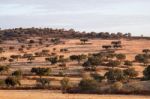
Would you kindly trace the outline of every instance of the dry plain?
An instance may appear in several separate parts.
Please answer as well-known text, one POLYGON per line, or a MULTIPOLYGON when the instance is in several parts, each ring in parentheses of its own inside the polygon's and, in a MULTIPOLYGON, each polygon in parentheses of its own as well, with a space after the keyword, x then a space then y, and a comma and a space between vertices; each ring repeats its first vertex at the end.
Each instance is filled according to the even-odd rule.
MULTIPOLYGON (((59 92, 52 91, 38 90, 31 90, 27 91, 25 90, 0 90, 0 99, 129 99, 129 96, 127 95, 100 95, 76 94, 63 94, 59 92)), ((102 45, 110 45, 112 40, 107 40, 93 39, 89 40, 89 43, 91 44, 82 45, 80 44, 80 40, 78 39, 64 39, 65 44, 60 44, 47 47, 45 47, 45 45, 33 47, 29 50, 24 51, 27 53, 32 53, 39 52, 43 50, 50 50, 50 52, 53 52, 53 48, 57 48, 56 49, 55 53, 57 53, 57 55, 64 55, 65 57, 69 57, 70 55, 86 54, 92 53, 99 52, 102 50, 102 45), (62 48, 66 48, 70 51, 63 53, 65 52, 60 52, 60 48, 61 50, 62 48)), ((121 50, 116 51, 116 53, 122 53, 126 54, 128 60, 129 60, 133 61, 136 54, 138 54, 142 53, 142 50, 145 49, 150 49, 150 40, 131 40, 121 39, 123 47, 121 50)), ((26 62, 27 61, 23 59, 19 59, 18 61, 18 65, 14 64, 16 63, 12 64, 11 72, 17 69, 20 69, 25 72, 29 72, 32 67, 47 67, 51 66, 47 63, 45 63, 45 58, 39 57, 41 58, 37 58, 34 60, 33 61, 32 65, 22 65, 22 62, 26 62)), ((37 77, 35 76, 28 76, 21 80, 23 86, 31 86, 35 84, 36 82, 34 79, 37 77)), ((82 66, 78 66, 77 63, 73 62, 68 62, 67 65, 68 69, 71 71, 79 69, 82 69, 82 66)), ((54 79, 51 82, 52 85, 60 86, 59 83, 62 78, 63 77, 58 77, 52 76, 48 78, 54 79)), ((134 64, 134 66, 133 66, 139 73, 138 77, 142 77, 143 75, 142 73, 145 67, 141 66, 138 65, 140 64, 134 64)), ((6 56, 9 57, 10 55, 19 54, 23 54, 18 51, 14 50, 15 51, 9 50, 5 51, 7 52, 2 53, 2 56, 6 56)), ((135 99, 150 99, 150 97, 148 96, 138 96, 130 95, 130 98, 135 99)), ((71 82, 74 83, 78 83, 81 79, 81 77, 70 77, 71 82)), ((107 71, 104 66, 101 66, 97 68, 102 75, 107 71)), ((55 65, 50 67, 56 72, 57 71, 61 69, 55 65)), ((8 48, 7 47, 12 45, 12 43, 6 42, 6 44, 2 45, 4 48, 8 48)), ((21 45, 15 43, 13 44, 17 47, 16 48, 21 45)))

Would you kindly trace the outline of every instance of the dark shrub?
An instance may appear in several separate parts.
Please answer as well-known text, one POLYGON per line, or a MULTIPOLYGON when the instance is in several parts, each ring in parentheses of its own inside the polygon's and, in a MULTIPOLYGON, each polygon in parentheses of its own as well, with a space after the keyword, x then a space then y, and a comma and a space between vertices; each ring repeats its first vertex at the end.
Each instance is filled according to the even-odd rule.
POLYGON ((97 81, 92 79, 82 79, 79 84, 79 89, 80 87, 81 91, 90 92, 94 92, 98 91, 100 86, 99 85, 97 81))
POLYGON ((148 67, 147 66, 143 72, 144 78, 148 80, 150 80, 150 64, 148 67))

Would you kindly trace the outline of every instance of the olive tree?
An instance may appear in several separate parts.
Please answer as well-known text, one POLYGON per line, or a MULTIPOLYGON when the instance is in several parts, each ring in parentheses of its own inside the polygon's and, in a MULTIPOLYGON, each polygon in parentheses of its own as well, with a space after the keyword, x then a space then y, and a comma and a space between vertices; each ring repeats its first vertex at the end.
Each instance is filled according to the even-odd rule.
POLYGON ((116 60, 109 60, 108 65, 109 66, 113 68, 118 66, 122 63, 120 61, 116 60))
POLYGON ((127 76, 129 78, 133 78, 138 76, 138 72, 133 68, 130 68, 126 69, 123 71, 126 77, 127 76))
POLYGON ((140 62, 138 63, 143 63, 146 67, 150 62, 150 55, 144 54, 139 54, 135 56, 135 61, 140 62))
POLYGON ((120 81, 124 81, 126 78, 123 71, 120 69, 110 69, 109 71, 105 73, 105 77, 107 78, 108 82, 113 82, 120 81))
POLYGON ((10 75, 17 77, 17 78, 21 78, 23 73, 22 72, 21 70, 17 70, 15 71, 10 75))
POLYGON ((126 55, 124 54, 117 54, 116 57, 119 61, 122 61, 126 59, 126 55))
POLYGON ((36 80, 38 88, 39 87, 45 87, 43 88, 48 87, 50 86, 50 80, 46 78, 41 78, 36 80))
POLYGON ((54 57, 45 58, 45 60, 51 62, 52 66, 53 65, 55 64, 59 61, 57 56, 52 56, 54 57))
POLYGON ((31 72, 36 74, 36 75, 40 76, 40 78, 43 76, 49 75, 51 73, 51 69, 49 68, 42 68, 38 67, 40 68, 33 68, 32 67, 31 72))
POLYGON ((13 87, 17 85, 19 85, 20 87, 21 84, 19 79, 13 76, 12 77, 8 77, 5 79, 5 83, 8 87, 12 86, 13 87))

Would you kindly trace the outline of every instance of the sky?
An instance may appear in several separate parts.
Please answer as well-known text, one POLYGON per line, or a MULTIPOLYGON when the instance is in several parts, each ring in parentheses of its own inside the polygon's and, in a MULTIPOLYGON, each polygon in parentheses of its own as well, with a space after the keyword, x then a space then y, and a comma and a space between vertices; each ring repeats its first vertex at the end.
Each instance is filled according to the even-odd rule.
POLYGON ((138 36, 142 34, 146 36, 150 36, 150 0, 0 0, 0 28, 4 29, 22 27, 26 28, 31 27, 38 27, 63 28, 68 29, 72 28, 78 31, 82 31, 93 32, 91 31, 100 32, 108 32, 113 33, 120 32, 127 33, 129 32, 133 34, 131 35, 138 35, 138 36))

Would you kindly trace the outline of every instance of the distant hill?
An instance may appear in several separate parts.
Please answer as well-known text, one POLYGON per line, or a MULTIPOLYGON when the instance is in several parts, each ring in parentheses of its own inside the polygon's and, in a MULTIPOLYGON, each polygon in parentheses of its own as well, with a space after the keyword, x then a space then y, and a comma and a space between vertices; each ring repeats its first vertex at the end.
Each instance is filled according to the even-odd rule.
POLYGON ((67 30, 63 29, 59 29, 45 28, 37 28, 31 27, 33 28, 20 28, 8 29, 0 30, 0 38, 1 40, 5 40, 10 39, 8 40, 17 39, 26 39, 30 37, 43 37, 47 38, 48 37, 55 38, 53 37, 58 38, 56 37, 63 38, 94 38, 109 39, 113 39, 128 38, 142 38, 140 37, 132 37, 131 34, 132 33, 123 33, 119 32, 117 33, 101 32, 98 33, 94 32, 82 32, 76 31, 73 29, 67 30))

